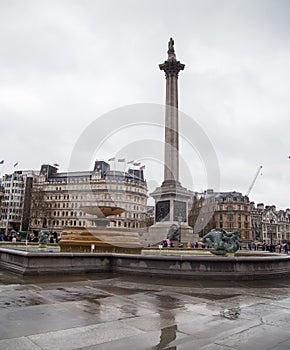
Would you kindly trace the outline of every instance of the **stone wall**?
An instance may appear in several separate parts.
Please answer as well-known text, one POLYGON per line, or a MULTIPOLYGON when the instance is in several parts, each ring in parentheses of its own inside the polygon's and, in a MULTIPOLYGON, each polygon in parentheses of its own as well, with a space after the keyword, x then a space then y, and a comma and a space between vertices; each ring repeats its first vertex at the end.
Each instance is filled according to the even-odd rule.
POLYGON ((37 253, 23 252, 2 248, 0 251, 0 268, 5 269, 25 275, 31 275, 75 273, 92 273, 109 272, 131 274, 140 274, 150 276, 170 277, 177 278, 210 279, 232 280, 235 279, 252 279, 275 278, 290 275, 290 256, 286 255, 281 255, 265 257, 233 257, 199 256, 192 257, 186 256, 147 256, 134 254, 108 254, 86 253, 37 253))

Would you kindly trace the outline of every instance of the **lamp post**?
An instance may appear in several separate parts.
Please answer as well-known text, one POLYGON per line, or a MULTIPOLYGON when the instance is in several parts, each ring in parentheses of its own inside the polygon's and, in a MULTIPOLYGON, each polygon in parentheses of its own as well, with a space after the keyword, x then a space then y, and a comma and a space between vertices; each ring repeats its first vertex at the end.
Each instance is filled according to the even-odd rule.
POLYGON ((270 219, 270 250, 272 253, 273 249, 273 241, 272 237, 273 233, 272 227, 273 219, 270 219))
POLYGON ((202 238, 204 235, 204 219, 202 216, 201 220, 202 224, 202 238))

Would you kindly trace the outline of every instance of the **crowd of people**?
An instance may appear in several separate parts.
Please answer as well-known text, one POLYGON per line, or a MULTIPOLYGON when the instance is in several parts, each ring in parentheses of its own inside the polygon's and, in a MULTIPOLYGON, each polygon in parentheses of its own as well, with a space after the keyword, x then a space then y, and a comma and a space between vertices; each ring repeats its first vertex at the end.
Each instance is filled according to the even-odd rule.
POLYGON ((259 242, 257 243, 253 242, 248 244, 248 248, 249 250, 262 251, 268 251, 272 252, 283 253, 288 254, 289 250, 289 244, 285 242, 284 243, 280 243, 280 242, 276 244, 272 243, 259 242))
MULTIPOLYGON (((201 248, 203 249, 208 247, 204 244, 205 243, 199 242, 192 243, 188 242, 186 245, 186 246, 181 243, 177 244, 177 245, 179 248, 183 247, 190 248, 194 248, 196 249, 201 248)), ((174 243, 168 239, 166 239, 162 241, 162 244, 160 244, 160 248, 172 247, 176 246, 176 242, 174 243)))
MULTIPOLYGON (((288 254, 289 250, 289 244, 285 242, 283 243, 273 244, 262 242, 254 243, 256 242, 252 242, 245 246, 240 246, 240 250, 245 249, 257 251, 264 251, 288 254)), ((166 239, 162 241, 162 242, 159 246, 159 248, 176 247, 176 246, 181 247, 185 247, 185 246, 181 244, 177 245, 168 239, 166 239)), ((187 243, 186 248, 202 249, 209 248, 211 248, 207 246, 202 242, 196 242, 192 243, 187 243)))
MULTIPOLYGON (((1 231, 0 234, 0 241, 13 242, 23 242, 23 241, 39 243, 39 234, 35 232, 36 233, 28 233, 23 236, 18 232, 14 230, 11 230, 6 233, 5 231, 1 231)), ((49 243, 58 243, 58 236, 56 232, 54 232, 49 235, 49 243)))
POLYGON ((21 240, 21 238, 19 232, 12 230, 13 231, 8 231, 7 235, 5 231, 1 231, 0 234, 0 241, 5 241, 16 242, 20 242, 21 240))

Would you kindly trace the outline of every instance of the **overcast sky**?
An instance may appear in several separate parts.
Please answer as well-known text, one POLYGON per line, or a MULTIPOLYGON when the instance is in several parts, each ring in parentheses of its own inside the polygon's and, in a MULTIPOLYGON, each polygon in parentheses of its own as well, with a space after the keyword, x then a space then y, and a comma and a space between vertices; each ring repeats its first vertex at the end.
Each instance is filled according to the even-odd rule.
MULTIPOLYGON (((215 150, 219 165, 221 191, 235 190, 246 194, 259 166, 264 166, 250 195, 251 201, 276 204, 278 209, 290 207, 289 185, 290 181, 290 117, 290 2, 286 0, 244 0, 136 1, 60 0, 52 1, 0 0, 0 77, 1 159, 6 160, 0 169, 2 174, 13 171, 13 164, 19 162, 18 169, 39 169, 42 163, 58 163, 61 171, 68 171, 73 148, 85 129, 101 116, 123 106, 144 103, 164 104, 165 98, 165 78, 157 65, 166 59, 167 43, 170 37, 174 38, 177 57, 186 67, 179 77, 179 109, 200 126, 215 150)), ((112 125, 112 137, 96 150, 95 157, 105 159, 116 155, 124 156, 129 161, 129 154, 121 153, 132 143, 139 142, 138 147, 152 138, 163 140, 163 133, 144 127, 141 131, 123 130, 118 134, 112 125)), ((181 178, 182 183, 194 191, 204 190, 212 184, 207 182, 202 158, 198 164, 197 156, 181 145, 181 152, 185 162, 192 172, 192 181, 181 178)), ((146 165, 145 174, 151 191, 162 182, 162 165, 140 152, 139 160, 146 165)))

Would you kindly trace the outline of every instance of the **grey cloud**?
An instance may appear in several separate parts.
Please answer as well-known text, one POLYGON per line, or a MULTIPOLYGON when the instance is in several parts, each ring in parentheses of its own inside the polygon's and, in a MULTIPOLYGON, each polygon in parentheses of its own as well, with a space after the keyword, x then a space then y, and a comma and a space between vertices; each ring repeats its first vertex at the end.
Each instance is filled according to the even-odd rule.
MULTIPOLYGON (((167 42, 170 36, 174 36, 177 56, 186 66, 179 79, 180 95, 180 109, 197 121, 212 142, 220 161, 222 190, 246 190, 260 162, 265 166, 263 178, 254 187, 251 200, 275 203, 281 208, 290 207, 289 188, 290 145, 289 94, 290 69, 289 54, 289 20, 290 2, 281 0, 218 0, 180 1, 177 6, 175 1, 162 0, 153 3, 146 1, 95 1, 91 0, 43 1, 0 0, 0 74, 1 158, 5 159, 5 168, 0 171, 12 171, 14 162, 19 161, 21 168, 39 168, 41 163, 47 161, 60 163, 63 170, 68 170, 70 154, 81 132, 96 118, 113 109, 123 105, 148 102, 153 103, 165 103, 164 78, 157 65, 166 59, 167 42)), ((204 185, 204 181, 200 180, 200 170, 196 170, 194 189, 199 191, 204 185)), ((110 150, 104 148, 103 153, 105 158, 110 150)))

